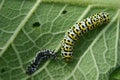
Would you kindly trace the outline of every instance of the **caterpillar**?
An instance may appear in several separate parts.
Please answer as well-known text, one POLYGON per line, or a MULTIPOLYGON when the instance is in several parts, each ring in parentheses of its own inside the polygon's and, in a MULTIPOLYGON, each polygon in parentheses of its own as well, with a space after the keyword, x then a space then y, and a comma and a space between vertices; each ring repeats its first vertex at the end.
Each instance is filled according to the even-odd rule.
POLYGON ((77 22, 72 26, 70 28, 65 34, 64 37, 61 42, 61 54, 62 58, 66 61, 64 62, 69 62, 72 57, 73 51, 73 47, 75 43, 76 39, 77 41, 79 37, 83 34, 91 30, 97 26, 101 25, 105 23, 109 22, 109 16, 107 12, 102 12, 98 13, 94 14, 94 15, 82 20, 77 22))
POLYGON ((51 57, 56 58, 58 56, 55 55, 54 50, 43 49, 43 50, 38 51, 35 58, 33 59, 35 60, 32 60, 31 64, 27 67, 26 74, 30 75, 36 71, 38 67, 38 65, 39 65, 41 61, 47 59, 51 57))

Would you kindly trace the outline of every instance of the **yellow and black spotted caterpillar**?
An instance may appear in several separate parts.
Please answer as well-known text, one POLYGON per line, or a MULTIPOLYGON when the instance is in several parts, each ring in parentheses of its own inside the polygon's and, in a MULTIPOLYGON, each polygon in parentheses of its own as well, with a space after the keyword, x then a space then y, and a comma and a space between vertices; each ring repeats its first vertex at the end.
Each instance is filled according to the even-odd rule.
POLYGON ((76 40, 83 34, 89 31, 90 30, 91 30, 97 26, 101 25, 105 23, 109 22, 109 16, 107 12, 99 12, 101 13, 97 13, 92 16, 89 17, 80 21, 79 21, 72 26, 71 27, 65 34, 64 38, 62 39, 61 46, 61 54, 63 59, 67 62, 69 62, 72 57, 73 50, 73 46, 76 40))

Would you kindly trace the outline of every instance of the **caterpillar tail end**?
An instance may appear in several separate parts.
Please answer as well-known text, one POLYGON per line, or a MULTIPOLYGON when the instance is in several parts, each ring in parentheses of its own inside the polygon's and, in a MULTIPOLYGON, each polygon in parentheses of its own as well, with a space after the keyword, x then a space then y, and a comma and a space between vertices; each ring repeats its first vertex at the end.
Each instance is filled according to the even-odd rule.
POLYGON ((63 59, 66 63, 71 62, 71 58, 65 58, 63 59))

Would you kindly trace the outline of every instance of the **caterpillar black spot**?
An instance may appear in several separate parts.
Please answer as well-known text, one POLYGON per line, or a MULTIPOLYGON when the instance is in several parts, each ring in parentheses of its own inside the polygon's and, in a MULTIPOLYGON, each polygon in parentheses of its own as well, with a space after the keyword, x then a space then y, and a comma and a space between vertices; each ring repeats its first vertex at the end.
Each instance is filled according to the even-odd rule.
POLYGON ((107 12, 99 12, 101 13, 97 13, 92 16, 89 17, 80 21, 79 21, 72 26, 71 27, 65 34, 65 35, 61 42, 61 54, 63 59, 67 62, 69 62, 72 57, 73 50, 73 46, 76 40, 78 40, 79 37, 83 34, 91 30, 97 26, 101 25, 105 23, 109 22, 109 16, 107 12))
POLYGON ((50 50, 45 49, 38 51, 35 58, 34 59, 28 67, 27 66, 26 74, 30 75, 36 71, 38 67, 38 66, 42 60, 45 60, 50 58, 51 57, 56 58, 58 56, 55 55, 54 50, 50 50))

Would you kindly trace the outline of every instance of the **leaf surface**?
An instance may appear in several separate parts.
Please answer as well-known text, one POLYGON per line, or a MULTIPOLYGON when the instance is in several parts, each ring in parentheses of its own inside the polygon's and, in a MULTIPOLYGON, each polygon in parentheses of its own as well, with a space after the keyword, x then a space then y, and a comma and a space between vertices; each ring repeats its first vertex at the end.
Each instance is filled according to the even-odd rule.
POLYGON ((44 0, 43 2, 40 0, 16 0, 12 1, 8 0, 1 0, 0 3, 0 80, 112 80, 114 79, 119 80, 120 78, 120 42, 120 24, 119 26, 120 20, 119 22, 120 16, 120 10, 118 5, 120 5, 119 1, 117 0, 113 1, 113 0, 106 1, 102 0, 97 2, 97 5, 95 0, 90 0, 92 1, 87 0, 83 1, 79 0, 73 1, 75 0, 44 0), (81 20, 90 16, 94 14, 95 13, 101 12, 103 11, 108 12, 110 16, 110 21, 108 24, 100 26, 87 33, 80 37, 78 41, 76 41, 74 48, 73 55, 73 59, 70 63, 66 63, 61 59, 60 42, 62 38, 63 38, 65 33, 76 21, 81 20), (28 76, 25 72, 27 67, 34 58, 36 54, 36 52, 44 48, 49 49, 55 49, 57 55, 58 55, 59 59, 56 60, 50 59, 40 64, 38 69, 35 73, 30 76, 28 76))

